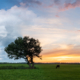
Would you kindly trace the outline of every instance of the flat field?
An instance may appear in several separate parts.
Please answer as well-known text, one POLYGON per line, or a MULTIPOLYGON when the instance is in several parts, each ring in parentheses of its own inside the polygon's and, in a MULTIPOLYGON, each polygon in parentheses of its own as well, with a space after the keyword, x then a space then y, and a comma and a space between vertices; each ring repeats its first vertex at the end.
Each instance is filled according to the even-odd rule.
MULTIPOLYGON (((57 69, 55 68, 57 64, 36 64, 34 65, 38 68, 36 69, 3 69, 1 70, 0 68, 0 80, 80 80, 80 64, 60 64, 60 68, 57 69)), ((28 67, 28 65, 26 64, 0 64, 0 66, 23 66, 28 67)))

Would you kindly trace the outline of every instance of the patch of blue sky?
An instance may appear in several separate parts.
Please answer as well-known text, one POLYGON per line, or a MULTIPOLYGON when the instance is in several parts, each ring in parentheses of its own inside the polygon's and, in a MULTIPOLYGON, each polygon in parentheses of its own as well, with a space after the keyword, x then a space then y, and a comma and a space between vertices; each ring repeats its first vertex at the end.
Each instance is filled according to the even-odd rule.
POLYGON ((1 46, 0 45, 0 50, 2 50, 6 47, 1 46))
POLYGON ((16 6, 20 6, 20 0, 0 0, 0 10, 3 9, 8 10, 6 9, 10 9, 12 6, 18 5, 16 6))
POLYGON ((0 62, 6 62, 10 63, 8 62, 13 63, 24 62, 28 63, 23 59, 17 59, 19 60, 9 59, 8 56, 5 60, 5 58, 1 58, 0 62))

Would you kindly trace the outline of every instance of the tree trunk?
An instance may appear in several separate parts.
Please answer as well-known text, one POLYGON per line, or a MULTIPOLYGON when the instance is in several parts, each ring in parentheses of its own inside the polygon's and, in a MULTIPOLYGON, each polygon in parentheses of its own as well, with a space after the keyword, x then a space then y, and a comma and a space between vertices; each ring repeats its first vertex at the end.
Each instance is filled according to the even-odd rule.
POLYGON ((29 68, 31 68, 31 63, 29 61, 27 56, 26 55, 26 59, 28 66, 29 64, 29 68))
POLYGON ((31 68, 31 63, 29 63, 29 68, 31 68))
POLYGON ((34 68, 34 63, 32 63, 32 68, 34 68))
POLYGON ((32 68, 34 68, 33 56, 31 56, 31 60, 32 68))
POLYGON ((29 68, 34 68, 33 56, 32 56, 27 57, 26 55, 26 59, 29 66, 29 68), (30 58, 30 59, 29 60, 29 58, 30 58))

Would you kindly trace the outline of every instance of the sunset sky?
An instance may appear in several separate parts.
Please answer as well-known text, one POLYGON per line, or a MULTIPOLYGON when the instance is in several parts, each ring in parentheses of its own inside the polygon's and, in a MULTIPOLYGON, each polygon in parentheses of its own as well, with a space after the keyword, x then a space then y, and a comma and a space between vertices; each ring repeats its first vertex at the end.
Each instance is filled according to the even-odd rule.
POLYGON ((38 59, 40 58, 35 58, 34 61, 37 62, 47 63, 52 62, 74 62, 80 62, 80 0, 0 0, 0 62, 25 62, 25 60, 23 59, 16 60, 12 59, 9 59, 7 56, 7 54, 4 50, 4 49, 9 43, 13 42, 16 38, 20 36, 22 37, 27 36, 32 37, 39 40, 41 43, 42 48, 43 50, 40 55, 42 55, 42 60, 38 59))

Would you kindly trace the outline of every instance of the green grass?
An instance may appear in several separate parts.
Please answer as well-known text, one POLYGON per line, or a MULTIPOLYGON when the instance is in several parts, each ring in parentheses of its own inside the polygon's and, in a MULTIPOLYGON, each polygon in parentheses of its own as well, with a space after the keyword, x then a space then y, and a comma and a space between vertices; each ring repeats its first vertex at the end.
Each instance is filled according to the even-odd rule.
MULTIPOLYGON (((60 68, 56 69, 55 66, 56 68, 56 64, 36 64, 35 67, 39 68, 37 69, 6 69, 0 70, 0 80, 80 80, 80 65, 78 64, 62 64, 61 63, 60 68)), ((26 64, 0 64, 0 66, 23 66, 28 67, 28 65, 26 64)))

